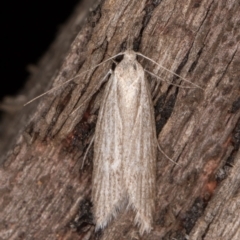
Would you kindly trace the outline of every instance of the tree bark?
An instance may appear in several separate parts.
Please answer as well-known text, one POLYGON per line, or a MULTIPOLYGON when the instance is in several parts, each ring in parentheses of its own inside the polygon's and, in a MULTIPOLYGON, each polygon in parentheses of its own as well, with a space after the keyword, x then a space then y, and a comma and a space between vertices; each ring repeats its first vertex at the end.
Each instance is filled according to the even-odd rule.
POLYGON ((0 138, 2 156, 0 172, 0 239, 168 239, 216 239, 227 240, 240 239, 240 173, 240 154, 239 150, 240 136, 240 80, 240 53, 238 48, 240 35, 240 6, 238 1, 224 0, 212 1, 134 0, 104 0, 95 5, 84 24, 81 24, 82 4, 78 7, 49 50, 39 63, 37 70, 22 93, 28 99, 64 82, 87 70, 89 71, 81 75, 68 84, 34 102, 16 113, 6 114, 1 128, 6 130, 0 138), (129 45, 134 49, 203 88, 185 88, 192 85, 162 70, 157 66, 144 59, 138 59, 144 68, 182 87, 175 86, 162 81, 158 87, 151 76, 147 77, 152 85, 155 108, 157 135, 160 146, 170 158, 177 161, 178 165, 172 163, 159 151, 157 162, 157 185, 156 208, 152 232, 141 237, 133 222, 134 212, 130 210, 120 213, 102 232, 95 232, 91 201, 92 147, 89 152, 82 169, 83 156, 93 136, 104 85, 101 85, 101 80, 114 63, 110 61, 93 70, 94 66, 122 51, 129 45))

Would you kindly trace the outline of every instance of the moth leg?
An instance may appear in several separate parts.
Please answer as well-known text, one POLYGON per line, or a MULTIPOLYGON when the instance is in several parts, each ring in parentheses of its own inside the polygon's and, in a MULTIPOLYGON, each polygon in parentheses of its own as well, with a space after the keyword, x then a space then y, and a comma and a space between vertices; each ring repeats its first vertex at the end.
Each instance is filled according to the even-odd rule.
MULTIPOLYGON (((89 100, 96 91, 99 87, 98 85, 94 90, 93 93, 93 94, 92 94, 79 106, 75 109, 74 110, 71 114, 73 114, 81 107, 89 100)), ((112 74, 112 70, 110 69, 107 73, 102 79, 100 82, 100 86, 105 82, 109 74, 112 74)))
POLYGON ((139 57, 140 56, 146 59, 155 64, 166 71, 177 77, 186 82, 191 84, 196 87, 202 89, 204 92, 204 89, 198 85, 190 81, 185 78, 182 77, 178 74, 170 70, 159 64, 150 58, 149 58, 146 56, 138 52, 136 53, 139 57))
POLYGON ((95 136, 93 136, 88 146, 84 155, 81 167, 81 169, 83 169, 84 163, 87 155, 89 151, 91 146, 92 146, 94 139, 95 136))
POLYGON ((145 69, 144 71, 160 80, 160 81, 164 81, 171 85, 176 86, 181 88, 190 89, 196 88, 198 87, 193 87, 183 86, 179 84, 175 84, 171 82, 166 79, 162 78, 155 74, 145 69))
POLYGON ((179 164, 169 157, 167 155, 161 148, 157 140, 157 145, 160 152, 169 160, 175 164, 179 166, 181 165, 179 164))

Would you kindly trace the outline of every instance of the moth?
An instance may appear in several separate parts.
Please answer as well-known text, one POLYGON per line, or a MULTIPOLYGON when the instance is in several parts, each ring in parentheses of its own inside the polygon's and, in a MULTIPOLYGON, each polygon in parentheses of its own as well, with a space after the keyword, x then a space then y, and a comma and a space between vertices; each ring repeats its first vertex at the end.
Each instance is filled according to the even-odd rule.
POLYGON ((136 59, 136 52, 127 50, 122 61, 117 65, 110 78, 106 86, 96 126, 94 141, 94 158, 93 163, 92 196, 96 226, 96 230, 105 227, 117 214, 123 207, 132 208, 136 214, 134 220, 135 224, 140 225, 140 233, 150 232, 152 227, 153 215, 155 203, 156 173, 156 159, 157 143, 153 104, 149 86, 144 77, 144 69, 136 59))
MULTIPOLYGON (((152 230, 153 216, 155 205, 156 177, 156 161, 157 147, 162 151, 157 141, 153 104, 149 83, 145 79, 144 70, 140 63, 135 59, 137 55, 141 56, 150 61, 183 80, 192 84, 196 87, 202 89, 201 87, 183 78, 160 65, 156 62, 140 53, 135 52, 131 50, 127 50, 112 57, 94 67, 94 68, 120 55, 124 56, 122 61, 117 65, 114 71, 111 71, 111 76, 107 83, 100 108, 94 137, 89 145, 88 150, 94 139, 94 152, 92 182, 92 195, 93 209, 96 225, 96 230, 105 228, 111 220, 116 217, 119 211, 131 208, 135 213, 134 223, 139 226, 140 234, 148 233, 152 230)), ((24 105, 26 105, 59 87, 57 86, 31 100, 24 105)), ((77 76, 65 82, 65 84, 71 81, 80 75, 77 76)), ((148 71, 147 72, 157 77, 156 75, 148 71)), ((162 152, 168 159, 172 160, 162 152)), ((110 74, 108 73, 103 80, 110 74)))

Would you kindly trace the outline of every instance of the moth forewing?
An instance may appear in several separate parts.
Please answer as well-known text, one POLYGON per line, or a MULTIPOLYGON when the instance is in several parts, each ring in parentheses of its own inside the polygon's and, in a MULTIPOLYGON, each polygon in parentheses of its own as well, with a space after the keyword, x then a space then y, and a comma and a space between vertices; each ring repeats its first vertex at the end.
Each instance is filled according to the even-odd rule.
POLYGON ((136 212, 135 223, 140 226, 140 233, 150 232, 152 225, 152 219, 154 207, 155 193, 156 159, 156 134, 153 107, 152 99, 147 81, 144 78, 144 71, 142 67, 136 60, 136 53, 132 51, 126 51, 123 59, 116 67, 106 87, 96 127, 94 148, 93 179, 92 198, 94 206, 94 213, 96 224, 96 229, 102 228, 107 225, 110 220, 116 216, 117 212, 126 203, 136 212))

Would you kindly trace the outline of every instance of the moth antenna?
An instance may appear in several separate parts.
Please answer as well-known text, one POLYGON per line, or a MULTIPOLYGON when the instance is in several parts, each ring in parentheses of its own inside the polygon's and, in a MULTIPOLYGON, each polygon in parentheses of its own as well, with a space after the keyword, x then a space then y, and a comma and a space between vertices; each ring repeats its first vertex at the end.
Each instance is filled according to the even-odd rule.
MULTIPOLYGON (((111 68, 103 78, 101 81, 100 85, 102 85, 105 81, 108 75, 113 73, 112 72, 112 71, 111 68)), ((74 114, 79 108, 83 106, 85 102, 89 100, 92 96, 91 94, 90 97, 89 97, 79 106, 75 109, 73 111, 71 114, 74 114)), ((95 90, 98 88, 96 87, 93 92, 95 93, 95 90)))
POLYGON ((178 166, 182 166, 181 165, 174 161, 174 160, 167 156, 167 154, 165 154, 163 150, 161 148, 158 142, 157 140, 157 142, 158 148, 161 153, 169 160, 178 166))
POLYGON ((84 155, 83 160, 81 167, 81 169, 83 169, 84 163, 87 155, 89 151, 91 146, 92 146, 94 139, 95 136, 93 136, 88 146, 84 155))
POLYGON ((123 53, 119 53, 115 55, 116 56, 111 57, 104 61, 94 66, 94 67, 82 72, 82 73, 79 74, 63 83, 49 90, 44 93, 41 94, 24 104, 23 106, 26 106, 36 100, 58 88, 62 87, 63 85, 68 83, 81 75, 92 70, 101 65, 116 57, 125 54, 123 53))
POLYGON ((163 69, 170 73, 171 73, 176 76, 187 82, 192 84, 193 85, 194 85, 199 88, 203 90, 204 92, 204 89, 198 85, 184 78, 172 71, 166 68, 155 61, 142 54, 138 52, 136 53, 139 57, 140 56, 150 61, 163 69))
POLYGON ((49 93, 53 91, 54 90, 55 90, 60 87, 76 78, 80 75, 80 74, 76 76, 75 77, 70 79, 63 83, 57 86, 52 88, 44 93, 41 94, 29 101, 22 106, 26 106, 36 100, 49 93))
POLYGON ((181 85, 172 83, 169 81, 160 77, 157 75, 147 70, 143 70, 146 72, 150 74, 151 75, 152 75, 157 78, 170 84, 174 86, 181 87, 181 88, 185 88, 190 89, 195 88, 197 87, 189 87, 185 86, 187 87, 181 85))

